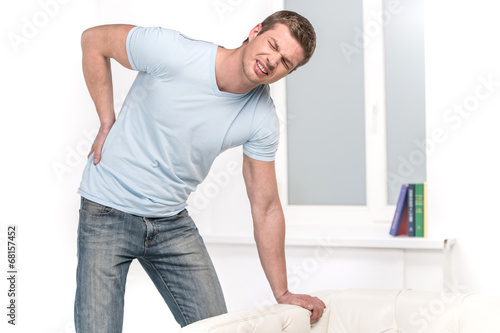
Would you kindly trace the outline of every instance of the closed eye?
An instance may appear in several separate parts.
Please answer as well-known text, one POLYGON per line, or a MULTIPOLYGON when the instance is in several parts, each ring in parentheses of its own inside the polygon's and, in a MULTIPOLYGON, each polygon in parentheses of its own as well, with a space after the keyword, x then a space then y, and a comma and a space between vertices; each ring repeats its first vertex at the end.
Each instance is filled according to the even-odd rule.
MULTIPOLYGON (((281 61, 287 70, 290 70, 290 66, 289 61, 282 56, 281 61)), ((270 41, 268 42, 271 48, 279 53, 279 49, 276 43, 270 41)))
POLYGON ((287 62, 283 57, 282 60, 282 61, 286 69, 289 70, 290 68, 289 64, 287 62))
POLYGON ((268 42, 272 49, 276 51, 278 51, 277 45, 276 44, 271 42, 270 40, 269 42, 268 42))

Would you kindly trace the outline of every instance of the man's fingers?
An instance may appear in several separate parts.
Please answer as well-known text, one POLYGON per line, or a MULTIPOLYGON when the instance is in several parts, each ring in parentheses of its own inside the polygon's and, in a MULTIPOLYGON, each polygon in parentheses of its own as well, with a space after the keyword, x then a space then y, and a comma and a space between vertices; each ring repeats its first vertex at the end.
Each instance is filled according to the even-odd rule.
POLYGON ((95 165, 99 163, 100 159, 100 155, 96 154, 94 154, 93 162, 95 165))
POLYGON ((289 293, 285 299, 281 299, 280 303, 291 304, 296 305, 311 311, 310 320, 311 323, 315 323, 320 319, 323 314, 324 310, 326 306, 322 300, 317 297, 313 297, 308 295, 301 295, 293 294, 289 293))
POLYGON ((311 323, 315 323, 316 322, 320 319, 323 314, 324 310, 326 307, 326 306, 322 300, 316 297, 313 297, 313 300, 314 308, 311 315, 311 323))
POLYGON ((93 154, 92 153, 94 154, 93 158, 93 162, 94 164, 98 164, 100 161, 102 152, 102 148, 104 143, 104 140, 103 140, 98 136, 94 142, 92 146, 91 151, 88 157, 89 157, 93 154))
POLYGON ((100 147, 94 151, 93 163, 96 164, 98 164, 101 158, 101 149, 100 147))
POLYGON ((94 154, 93 158, 93 162, 94 164, 98 164, 100 162, 102 153, 102 149, 109 131, 109 127, 107 131, 101 127, 92 145, 91 150, 87 158, 88 158, 93 154, 94 154))
POLYGON ((321 317, 324 311, 325 310, 321 308, 317 308, 313 310, 311 315, 310 322, 313 323, 317 322, 321 317))
POLYGON ((93 158, 93 162, 94 164, 98 164, 101 158, 101 156, 102 146, 99 145, 96 140, 92 146, 91 150, 87 158, 90 158, 94 153, 93 158))
POLYGON ((310 322, 313 323, 317 322, 321 317, 323 313, 326 306, 325 305, 319 298, 315 297, 307 297, 304 299, 295 299, 293 303, 306 309, 311 311, 311 313, 310 322))

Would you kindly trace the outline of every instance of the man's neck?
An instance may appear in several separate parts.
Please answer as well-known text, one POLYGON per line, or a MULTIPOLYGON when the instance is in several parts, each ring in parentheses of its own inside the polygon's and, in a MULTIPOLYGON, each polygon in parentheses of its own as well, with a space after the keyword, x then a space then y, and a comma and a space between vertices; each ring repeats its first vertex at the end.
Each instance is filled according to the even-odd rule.
POLYGON ((226 49, 218 46, 216 57, 215 68, 216 83, 220 91, 238 94, 242 94, 251 90, 257 86, 249 81, 245 75, 243 70, 242 55, 244 46, 234 49, 226 49))

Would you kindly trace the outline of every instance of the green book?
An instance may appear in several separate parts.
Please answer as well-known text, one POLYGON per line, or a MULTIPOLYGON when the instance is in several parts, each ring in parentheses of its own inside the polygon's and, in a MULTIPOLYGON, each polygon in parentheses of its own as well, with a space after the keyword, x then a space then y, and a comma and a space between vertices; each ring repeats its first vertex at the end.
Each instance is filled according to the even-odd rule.
POLYGON ((414 204, 415 218, 415 237, 424 237, 424 186, 421 182, 420 184, 415 184, 414 204))

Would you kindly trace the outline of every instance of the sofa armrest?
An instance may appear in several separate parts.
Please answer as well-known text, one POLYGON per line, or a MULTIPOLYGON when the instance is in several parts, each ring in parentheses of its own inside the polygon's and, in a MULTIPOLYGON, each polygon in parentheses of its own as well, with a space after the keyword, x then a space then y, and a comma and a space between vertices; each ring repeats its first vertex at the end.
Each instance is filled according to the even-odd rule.
POLYGON ((310 332, 310 311, 297 306, 291 305, 274 304, 252 309, 229 313, 198 321, 182 328, 179 333, 201 333, 205 332, 216 333, 252 333, 256 332, 263 333, 274 333, 278 332, 295 333, 306 333, 310 332))

